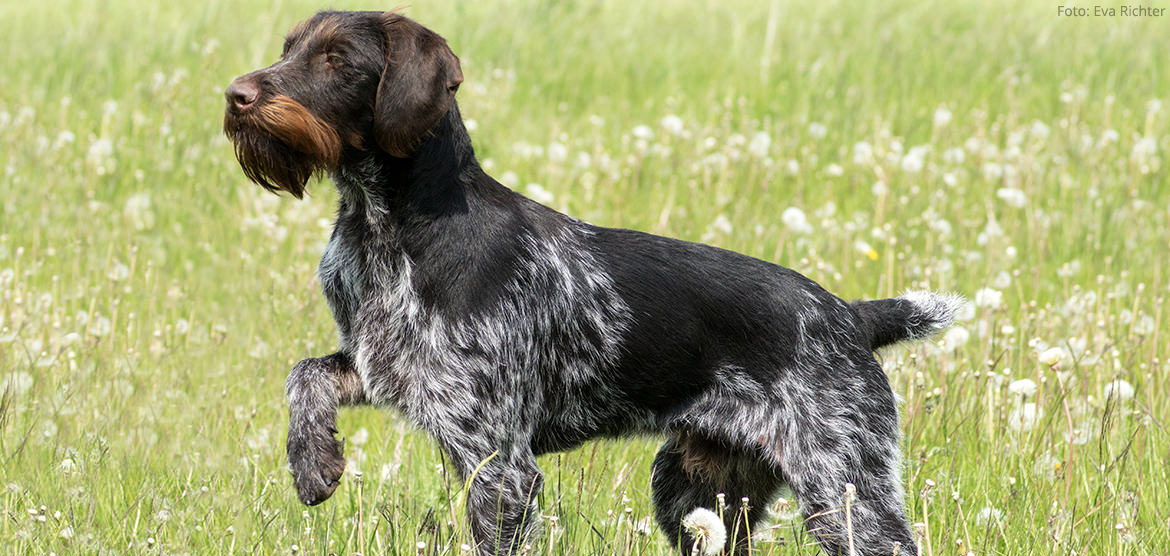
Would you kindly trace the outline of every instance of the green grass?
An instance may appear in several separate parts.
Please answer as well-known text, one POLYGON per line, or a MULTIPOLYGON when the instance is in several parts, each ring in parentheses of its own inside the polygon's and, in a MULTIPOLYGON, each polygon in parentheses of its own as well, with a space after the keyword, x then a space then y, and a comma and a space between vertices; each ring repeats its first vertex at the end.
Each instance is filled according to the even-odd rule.
MULTIPOLYGON (((845 298, 888 296, 912 286, 956 291, 984 302, 948 337, 882 354, 903 405, 908 506, 936 554, 1164 554, 1170 544, 1170 459, 1167 314, 1170 195, 1163 156, 1170 147, 1165 18, 1058 18, 1051 3, 782 2, 458 2, 416 2, 406 12, 449 38, 467 77, 458 99, 484 166, 518 190, 551 196, 550 205, 593 222, 709 242, 798 269, 845 298), (1133 386, 1133 398, 1105 400, 1102 388, 1117 378, 1133 386), (800 227, 790 206, 806 215, 811 234, 800 227), (662 123, 671 114, 682 123, 677 134, 662 123)), ((0 380, 9 385, 0 410, 0 554, 123 554, 345 553, 461 553, 460 488, 433 442, 388 411, 345 410, 340 422, 355 469, 328 503, 308 510, 298 504, 285 468, 283 379, 295 360, 333 351, 335 332, 313 275, 336 199, 330 183, 315 183, 306 202, 274 197, 245 181, 221 132, 222 90, 233 77, 274 61, 285 30, 321 6, 309 2, 172 4, 66 0, 58 3, 4 2, 0 12, 0 380)), ((571 453, 544 457, 546 528, 535 547, 546 553, 663 554, 668 544, 651 524, 648 479, 656 439, 593 442, 571 453)), ((760 554, 816 554, 810 539, 782 510, 760 554)))

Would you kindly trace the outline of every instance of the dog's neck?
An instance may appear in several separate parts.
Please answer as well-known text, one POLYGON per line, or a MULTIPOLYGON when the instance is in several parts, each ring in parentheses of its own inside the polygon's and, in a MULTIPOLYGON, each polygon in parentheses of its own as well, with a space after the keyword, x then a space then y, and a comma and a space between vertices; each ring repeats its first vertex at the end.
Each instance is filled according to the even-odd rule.
POLYGON ((455 104, 420 142, 410 158, 395 158, 378 149, 355 151, 345 158, 332 175, 341 196, 342 209, 364 212, 370 221, 379 220, 386 224, 419 215, 466 210, 470 186, 481 172, 471 142, 455 104))

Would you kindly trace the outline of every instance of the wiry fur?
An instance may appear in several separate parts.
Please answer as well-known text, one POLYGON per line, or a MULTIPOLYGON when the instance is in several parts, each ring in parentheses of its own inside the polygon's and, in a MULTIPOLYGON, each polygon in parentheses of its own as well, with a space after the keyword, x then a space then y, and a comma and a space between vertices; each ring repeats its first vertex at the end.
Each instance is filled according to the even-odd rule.
POLYGON ((543 481, 535 456, 570 448, 594 437, 658 432, 668 437, 654 462, 652 487, 661 529, 685 555, 696 541, 685 534, 680 520, 726 494, 727 550, 743 553, 780 486, 788 483, 799 501, 809 530, 831 554, 849 547, 840 506, 847 482, 856 485, 852 541, 859 554, 915 553, 905 514, 900 476, 899 425, 894 396, 872 350, 881 345, 930 334, 947 326, 957 307, 955 299, 917 291, 896 299, 848 304, 789 269, 714 247, 584 223, 524 198, 494 181, 479 167, 452 95, 463 75, 441 38, 398 14, 323 12, 292 32, 282 62, 239 79, 262 88, 258 108, 230 89, 226 126, 250 178, 298 194, 308 176, 279 176, 275 166, 247 169, 249 159, 327 169, 341 194, 336 224, 319 268, 319 279, 339 329, 339 352, 299 363, 288 377, 290 465, 301 501, 313 505, 330 497, 345 466, 333 427, 338 406, 367 403, 393 407, 436 438, 463 478, 476 474, 467 496, 468 517, 481 554, 511 554, 531 538, 539 521, 536 500, 543 481), (285 130, 262 122, 294 118, 254 116, 285 97, 311 115, 285 130), (306 141, 305 137, 338 137, 338 156, 316 155, 330 139, 306 141))

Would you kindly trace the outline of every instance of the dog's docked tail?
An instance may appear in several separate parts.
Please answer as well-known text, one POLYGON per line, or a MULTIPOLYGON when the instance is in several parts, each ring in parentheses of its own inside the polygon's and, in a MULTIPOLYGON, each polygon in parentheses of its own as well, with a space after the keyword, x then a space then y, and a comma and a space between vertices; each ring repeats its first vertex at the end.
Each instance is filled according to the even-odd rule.
POLYGON ((908 291, 900 297, 869 301, 855 301, 851 305, 859 314, 869 334, 872 350, 894 343, 928 337, 949 327, 958 312, 966 302, 962 297, 955 294, 942 294, 925 291, 908 291))

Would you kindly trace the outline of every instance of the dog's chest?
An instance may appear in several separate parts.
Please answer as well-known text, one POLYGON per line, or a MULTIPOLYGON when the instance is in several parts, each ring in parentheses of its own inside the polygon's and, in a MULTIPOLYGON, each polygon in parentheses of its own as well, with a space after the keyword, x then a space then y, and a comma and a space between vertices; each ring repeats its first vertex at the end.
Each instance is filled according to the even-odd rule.
POLYGON ((325 297, 332 312, 339 331, 341 347, 347 349, 354 330, 356 317, 361 301, 367 292, 371 279, 366 249, 345 230, 339 226, 334 232, 326 247, 318 268, 318 277, 325 297))

